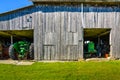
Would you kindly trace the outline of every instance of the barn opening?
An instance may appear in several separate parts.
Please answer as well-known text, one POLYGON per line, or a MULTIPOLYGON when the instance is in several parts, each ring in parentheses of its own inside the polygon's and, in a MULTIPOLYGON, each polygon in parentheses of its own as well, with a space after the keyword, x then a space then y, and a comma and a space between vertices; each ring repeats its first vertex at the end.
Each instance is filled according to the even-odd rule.
POLYGON ((10 59, 9 51, 9 47, 13 44, 19 41, 26 41, 30 43, 33 43, 33 30, 1 30, 0 33, 0 58, 1 60, 10 59))
POLYGON ((106 58, 110 56, 110 39, 109 41, 110 37, 110 30, 112 29, 102 28, 93 28, 95 29, 91 28, 93 29, 89 28, 85 28, 84 31, 84 58, 106 58))

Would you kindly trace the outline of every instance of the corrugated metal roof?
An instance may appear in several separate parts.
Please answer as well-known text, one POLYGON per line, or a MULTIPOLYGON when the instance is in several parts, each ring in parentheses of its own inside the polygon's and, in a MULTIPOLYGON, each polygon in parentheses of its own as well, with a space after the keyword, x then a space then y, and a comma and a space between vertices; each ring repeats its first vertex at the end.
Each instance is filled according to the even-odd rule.
MULTIPOLYGON (((49 4, 56 2, 71 2, 82 3, 82 2, 86 3, 84 2, 89 3, 97 3, 97 2, 101 4, 101 3, 105 3, 106 5, 107 1, 109 5, 109 3, 112 4, 110 3, 115 4, 113 3, 117 4, 115 3, 119 4, 118 3, 120 4, 120 0, 29 0, 32 1, 34 3, 38 3, 36 2, 40 3, 39 2, 43 3, 46 2, 44 3, 51 2, 49 4)), ((13 13, 21 10, 29 8, 34 6, 36 5, 32 5, 28 6, 14 10, 3 13, 0 13, 0 17, 1 16, 13 13)))
POLYGON ((22 10, 33 7, 35 5, 32 5, 28 6, 21 8, 10 11, 2 13, 0 13, 0 17, 1 16, 9 14, 22 10))
POLYGON ((120 0, 30 0, 33 2, 120 2, 120 0))

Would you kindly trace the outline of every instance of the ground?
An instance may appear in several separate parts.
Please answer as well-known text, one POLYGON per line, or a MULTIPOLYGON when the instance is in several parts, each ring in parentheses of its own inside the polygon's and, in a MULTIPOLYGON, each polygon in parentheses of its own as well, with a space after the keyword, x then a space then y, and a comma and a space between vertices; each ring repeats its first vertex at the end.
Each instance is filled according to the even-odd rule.
POLYGON ((16 62, 16 64, 3 64, 1 60, 0 65, 0 80, 7 80, 5 79, 14 80, 119 80, 120 78, 120 61, 118 60, 116 61, 84 61, 68 62, 36 62, 30 62, 24 61, 20 62, 16 61, 13 61, 13 63, 16 62), (18 63, 24 63, 24 62, 29 63, 33 63, 30 65, 15 65, 18 63))
POLYGON ((0 60, 0 64, 8 64, 21 65, 31 65, 35 62, 31 61, 24 61, 12 60, 0 60))

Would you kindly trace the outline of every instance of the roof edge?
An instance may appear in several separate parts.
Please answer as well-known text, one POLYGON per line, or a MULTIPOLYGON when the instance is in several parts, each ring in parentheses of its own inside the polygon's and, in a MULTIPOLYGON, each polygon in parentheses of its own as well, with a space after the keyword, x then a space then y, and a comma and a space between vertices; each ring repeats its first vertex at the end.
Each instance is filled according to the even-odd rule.
POLYGON ((13 10, 1 13, 0 12, 0 16, 6 15, 9 14, 22 10, 29 8, 34 6, 35 5, 31 5, 27 6, 13 10))
POLYGON ((33 3, 36 2, 90 2, 94 3, 92 2, 97 3, 98 1, 98 3, 102 2, 100 3, 105 2, 103 3, 107 2, 105 3, 110 2, 114 2, 112 3, 116 2, 120 2, 120 0, 29 0, 33 2, 33 3))

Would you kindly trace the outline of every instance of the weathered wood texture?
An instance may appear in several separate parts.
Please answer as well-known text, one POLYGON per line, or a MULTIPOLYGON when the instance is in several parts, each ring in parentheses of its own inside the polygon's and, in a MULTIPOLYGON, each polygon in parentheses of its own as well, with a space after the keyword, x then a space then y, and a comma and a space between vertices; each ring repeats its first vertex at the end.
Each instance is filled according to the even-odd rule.
POLYGON ((81 12, 82 10, 81 5, 36 5, 35 7, 31 8, 29 8, 30 13, 26 14, 26 13, 23 12, 28 10, 28 9, 20 11, 0 17, 0 28, 1 30, 24 29, 23 27, 27 27, 26 26, 28 22, 26 22, 27 17, 30 18, 28 17, 32 16, 32 22, 28 29, 34 28, 34 45, 35 53, 34 51, 35 59, 38 60, 76 60, 82 58, 83 58, 83 28, 111 28, 110 37, 111 52, 112 57, 120 58, 120 53, 119 55, 120 49, 120 39, 119 35, 120 27, 120 9, 119 5, 117 6, 96 6, 84 5, 83 12, 81 12), (20 16, 16 17, 14 17, 18 15, 20 16), (11 17, 9 16, 12 15, 11 17))
POLYGON ((111 47, 110 54, 113 56, 111 57, 120 58, 120 53, 119 55, 120 49, 120 44, 119 46, 120 42, 119 32, 120 30, 120 7, 118 6, 108 6, 110 7, 104 6, 98 7, 90 6, 86 6, 88 7, 84 7, 84 20, 85 28, 111 28, 110 37, 110 49, 111 47))
POLYGON ((117 6, 97 6, 99 7, 93 6, 84 6, 83 11, 84 11, 82 15, 81 7, 80 5, 68 6, 64 5, 60 6, 46 6, 38 5, 40 6, 36 6, 36 9, 40 11, 38 12, 36 12, 39 19, 39 21, 37 18, 37 24, 38 22, 39 26, 35 26, 35 31, 36 29, 35 35, 36 37, 39 33, 40 34, 39 39, 37 38, 34 39, 39 41, 34 45, 39 45, 35 47, 37 48, 35 49, 39 49, 35 52, 40 54, 37 59, 50 60, 76 60, 80 58, 83 58, 83 42, 82 44, 83 38, 82 27, 87 28, 111 28, 110 37, 111 53, 112 57, 120 58, 120 53, 119 55, 120 49, 120 39, 119 35, 120 27, 119 28, 120 22, 119 24, 120 18, 120 8, 117 6), (80 16, 83 15, 83 16, 84 17, 80 16), (82 22, 83 19, 83 24, 82 22))
MULTIPOLYGON (((115 57, 120 57, 119 52, 120 44, 119 46, 120 37, 115 37, 118 35, 119 27, 119 14, 120 16, 119 9, 120 11, 119 7, 107 7, 103 6, 99 7, 89 6, 84 6, 84 10, 83 17, 84 25, 83 27, 82 20, 82 16, 81 18, 82 12, 81 14, 81 9, 80 5, 76 5, 78 6, 36 6, 37 9, 40 10, 37 14, 38 14, 40 19, 38 20, 39 26, 41 29, 36 29, 39 27, 35 27, 35 29, 37 32, 41 34, 41 44, 39 44, 37 43, 38 46, 41 46, 42 51, 40 51, 40 53, 41 55, 37 56, 40 58, 40 57, 42 54, 42 58, 42 59, 49 60, 53 59, 56 60, 75 60, 83 57, 83 53, 82 48, 83 50, 83 45, 81 41, 83 40, 82 27, 87 28, 111 28, 110 38, 111 52, 112 56, 115 57), (39 31, 37 30, 41 30, 39 31), (52 58, 53 57, 55 58, 52 58)), ((39 53, 39 49, 38 52, 36 53, 39 53)), ((38 34, 36 33, 35 33, 36 35, 38 34)), ((35 39, 37 39, 36 37, 35 39)))
MULTIPOLYGON (((79 55, 82 54, 82 47, 84 46, 81 46, 82 42, 78 42, 80 38, 82 41, 82 37, 81 24, 80 26, 79 21, 77 18, 76 20, 77 16, 76 14, 75 16, 73 12, 71 12, 72 8, 73 9, 72 7, 60 6, 36 6, 36 9, 40 11, 35 13, 34 14, 35 18, 37 18, 34 23, 37 24, 34 29, 35 29, 35 36, 39 36, 36 38, 34 38, 35 44, 35 50, 36 58, 34 59, 43 60, 76 60, 81 57, 83 58, 84 57, 79 55), (69 12, 63 12, 67 10, 69 12), (77 22, 78 24, 75 23, 77 22), (70 9, 70 12, 69 11, 70 9)), ((78 17, 80 20, 80 14, 82 13, 77 12, 78 15, 79 15, 78 17)))
POLYGON ((33 29, 34 26, 32 26, 32 16, 33 18, 32 14, 34 10, 32 8, 28 8, 26 9, 21 10, 14 12, 12 11, 10 14, 8 11, 8 14, 6 13, 0 15, 0 30, 20 30, 33 29))

